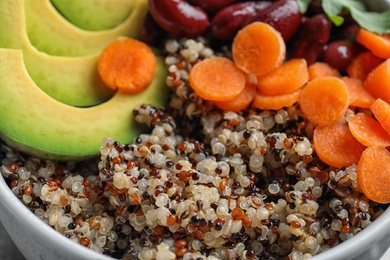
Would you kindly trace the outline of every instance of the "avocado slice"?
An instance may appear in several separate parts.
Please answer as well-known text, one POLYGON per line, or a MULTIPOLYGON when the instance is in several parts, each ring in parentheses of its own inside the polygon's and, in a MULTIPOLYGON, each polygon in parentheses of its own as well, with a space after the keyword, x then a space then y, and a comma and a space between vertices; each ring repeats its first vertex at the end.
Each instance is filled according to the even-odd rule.
MULTIPOLYGON (((136 38, 140 38, 142 24, 148 10, 148 0, 126 0, 126 7, 130 8, 130 13, 124 21, 114 28, 102 31, 88 31, 80 28, 74 25, 64 18, 54 7, 49 0, 25 0, 24 7, 26 18, 26 23, 27 33, 31 43, 37 49, 50 55, 65 56, 82 56, 96 53, 100 51, 112 41, 116 39, 120 36, 136 38)), ((93 9, 97 6, 89 6, 93 14, 93 9)), ((80 3, 85 1, 72 1, 72 3, 80 3)), ((101 21, 105 20, 100 17, 98 20, 101 21)))
POLYGON ((82 29, 95 31, 109 29, 115 27, 125 19, 130 12, 133 0, 52 0, 53 5, 57 8, 62 15, 71 22, 82 29))
POLYGON ((134 120, 132 110, 137 103, 149 103, 159 106, 164 104, 168 90, 164 83, 167 73, 163 58, 157 56, 157 65, 154 78, 150 86, 141 93, 133 95, 118 92, 108 101, 100 105, 88 108, 79 108, 66 105, 53 99, 41 90, 31 79, 23 63, 22 50, 6 49, 0 48, 0 87, 1 91, 0 100, 0 137, 9 145, 23 152, 42 158, 61 160, 80 160, 98 155, 103 138, 110 137, 123 143, 131 142, 143 130, 134 120))
MULTIPOLYGON (((99 53, 87 56, 77 57, 69 57, 51 56, 37 50, 31 45, 26 32, 23 0, 0 0, 0 23, 1 27, 0 36, 0 48, 4 48, 19 49, 23 50, 24 63, 30 76, 37 85, 45 92, 52 97, 66 104, 83 107, 99 104, 109 99, 115 93, 103 84, 96 69, 99 53)), ((51 40, 48 35, 46 40, 51 40)))

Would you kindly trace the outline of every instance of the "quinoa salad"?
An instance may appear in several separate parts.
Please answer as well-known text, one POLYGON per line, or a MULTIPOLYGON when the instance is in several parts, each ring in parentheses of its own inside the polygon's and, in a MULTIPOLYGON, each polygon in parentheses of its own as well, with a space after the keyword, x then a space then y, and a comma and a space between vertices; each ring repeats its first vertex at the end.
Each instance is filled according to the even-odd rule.
MULTIPOLYGON (((119 259, 305 259, 331 248, 355 235, 379 216, 384 209, 361 194, 358 189, 356 165, 340 169, 328 166, 317 157, 312 145, 313 125, 304 118, 297 104, 277 111, 249 108, 240 112, 223 111, 195 95, 188 83, 188 72, 198 60, 218 55, 230 55, 222 50, 215 54, 204 38, 178 40, 169 38, 165 43, 165 61, 169 71, 165 84, 173 90, 166 107, 160 108, 145 104, 138 105, 134 110, 136 120, 151 127, 151 132, 142 134, 129 144, 122 144, 107 137, 102 144, 100 158, 81 162, 57 162, 28 157, 1 144, 1 173, 16 196, 40 219, 68 238, 97 252, 119 259)), ((355 111, 349 110, 343 120, 347 120, 355 111)))
MULTIPOLYGON (((331 0, 311 1, 296 0, 254 1, 225 0, 187 1, 137 0, 134 16, 140 15, 142 35, 139 39, 128 36, 117 38, 95 55, 97 66, 89 64, 112 96, 104 96, 114 110, 92 109, 106 101, 86 100, 75 94, 81 105, 64 103, 41 92, 33 92, 38 104, 49 103, 63 116, 87 107, 93 111, 85 117, 82 111, 77 119, 96 118, 78 130, 95 129, 76 137, 67 134, 68 121, 62 129, 53 126, 51 144, 66 134, 67 139, 49 151, 38 141, 30 145, 23 131, 18 131, 15 143, 7 139, 7 134, 16 132, 15 123, 0 129, 0 172, 12 192, 35 216, 67 238, 89 249, 116 259, 197 260, 207 259, 274 260, 299 260, 311 258, 349 239, 368 226, 386 210, 390 201, 390 69, 390 25, 378 25, 386 13, 370 13, 370 19, 360 19, 367 13, 362 4, 345 1, 334 9, 329 8, 331 0), (92 133, 99 137, 113 126, 113 135, 121 133, 117 139, 133 141, 124 143, 110 136, 104 136, 99 149, 91 145, 92 133), (69 148, 77 142, 84 151, 70 158, 69 148), (127 120, 105 121, 103 117, 121 114, 127 120), (72 144, 62 149, 61 144, 75 140, 72 144), (82 142, 87 134, 89 142, 82 142)), ((21 60, 23 50, 8 50, 9 46, 0 41, 0 55, 21 60)), ((23 4, 7 0, 4 10, 20 10, 18 22, 24 24, 23 4)), ((0 123, 13 118, 11 103, 7 103, 8 117, 0 117, 0 123)), ((17 91, 7 88, 9 98, 0 101, 8 102, 17 91)), ((44 114, 44 109, 38 109, 36 114, 44 114)), ((10 17, 3 20, 12 25, 10 17)))

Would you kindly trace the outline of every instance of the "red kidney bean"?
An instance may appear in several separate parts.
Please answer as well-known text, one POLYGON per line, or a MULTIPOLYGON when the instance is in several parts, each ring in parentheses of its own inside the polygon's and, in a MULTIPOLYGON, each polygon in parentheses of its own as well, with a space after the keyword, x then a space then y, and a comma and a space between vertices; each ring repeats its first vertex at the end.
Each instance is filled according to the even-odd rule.
POLYGON ((207 15, 205 11, 199 7, 195 7, 186 2, 182 0, 149 0, 149 10, 152 16, 157 23, 166 31, 176 36, 182 37, 186 37, 191 38, 199 36, 205 33, 209 25, 209 20, 207 15))
POLYGON ((332 25, 325 15, 321 14, 314 16, 310 18, 304 18, 300 27, 297 33, 297 36, 293 43, 293 47, 290 54, 292 58, 305 58, 308 64, 312 64, 317 61, 321 54, 325 45, 326 45, 329 40, 332 25))
POLYGON ((147 43, 151 45, 156 46, 160 44, 162 39, 165 37, 166 33, 154 20, 150 13, 147 13, 146 17, 145 17, 141 32, 143 40, 147 43))
POLYGON ((361 50, 361 46, 355 42, 344 40, 339 40, 328 43, 325 47, 323 54, 323 60, 330 65, 335 68, 342 72, 345 72, 347 67, 353 59, 361 50))
POLYGON ((278 0, 273 2, 270 6, 263 10, 257 13, 254 21, 259 21, 264 22, 269 24, 279 31, 286 42, 293 36, 300 26, 303 16, 304 15, 300 12, 298 4, 296 0, 278 0))
POLYGON ((235 2, 239 1, 237 0, 187 0, 189 3, 195 6, 197 6, 201 8, 210 14, 215 13, 223 8, 232 4, 235 2))
POLYGON ((262 10, 269 6, 270 6, 271 2, 265 1, 260 1, 258 2, 247 2, 237 3, 224 8, 218 12, 213 18, 210 25, 210 30, 213 37, 220 40, 225 40, 233 38, 236 33, 242 28, 252 22, 257 13, 262 10))

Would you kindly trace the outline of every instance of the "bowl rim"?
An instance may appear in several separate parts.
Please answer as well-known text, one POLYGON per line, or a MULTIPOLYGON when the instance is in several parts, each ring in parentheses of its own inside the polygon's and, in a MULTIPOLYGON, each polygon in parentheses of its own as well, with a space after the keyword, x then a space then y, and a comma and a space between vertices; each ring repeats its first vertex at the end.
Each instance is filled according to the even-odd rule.
MULTIPOLYGON (((108 256, 101 254, 79 244, 67 238, 63 235, 50 226, 40 219, 21 202, 7 185, 1 173, 0 175, 0 204, 2 204, 6 210, 14 216, 22 216, 27 222, 31 223, 29 226, 33 232, 45 234, 46 240, 56 241, 61 247, 70 249, 68 250, 74 253, 78 256, 85 258, 88 257, 88 259, 105 260, 110 260, 115 259, 108 256)), ((10 236, 20 251, 18 243, 10 236)), ((3 227, 8 231, 6 225, 3 227)), ((0 211, 0 215, 2 214, 0 211)))

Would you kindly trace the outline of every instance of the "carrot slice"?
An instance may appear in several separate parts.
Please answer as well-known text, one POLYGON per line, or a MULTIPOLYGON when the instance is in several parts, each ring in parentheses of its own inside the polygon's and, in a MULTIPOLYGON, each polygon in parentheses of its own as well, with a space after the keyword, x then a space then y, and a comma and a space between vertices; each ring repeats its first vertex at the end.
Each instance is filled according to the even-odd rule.
POLYGON ((241 93, 235 98, 232 100, 216 102, 214 102, 216 106, 224 110, 233 111, 237 112, 245 109, 250 105, 253 100, 256 93, 257 86, 253 84, 249 84, 247 83, 245 87, 241 93))
POLYGON ((336 167, 341 167, 348 166, 358 163, 361 155, 365 148, 361 143, 357 141, 350 131, 346 124, 336 123, 337 124, 322 126, 317 126, 314 131, 313 138, 314 147, 317 154, 322 161, 329 165, 336 167))
POLYGON ((379 146, 373 146, 365 149, 362 155, 358 164, 358 183, 360 188, 366 197, 375 202, 380 203, 390 203, 390 153, 385 147, 379 146))
POLYGON ((189 81, 191 86, 197 95, 206 100, 215 101, 227 101, 235 98, 244 90, 246 79, 245 74, 229 59, 222 57, 214 57, 205 59, 194 65, 189 74, 189 81))
POLYGON ((258 90, 262 93, 268 95, 280 95, 292 93, 296 91, 309 81, 309 77, 307 63, 305 59, 291 59, 275 69, 268 74, 258 79, 258 90))
POLYGON ((288 107, 291 106, 299 100, 300 92, 301 94, 301 89, 298 90, 292 93, 281 95, 265 95, 261 93, 257 92, 253 101, 253 106, 259 109, 266 110, 278 110, 284 107, 288 107))
POLYGON ((350 77, 359 79, 363 81, 364 81, 369 73, 376 67, 384 61, 384 60, 376 56, 370 51, 366 51, 359 54, 355 57, 347 68, 347 73, 350 77))
POLYGON ((332 76, 336 77, 340 77, 341 76, 340 72, 336 69, 332 67, 328 64, 323 62, 316 62, 312 64, 311 64, 308 69, 309 73, 309 79, 312 80, 319 77, 332 76))
POLYGON ((346 77, 342 77, 341 79, 345 84, 348 90, 350 98, 349 105, 352 106, 364 108, 369 108, 371 104, 375 101, 375 99, 368 91, 367 92, 363 86, 363 82, 360 80, 356 78, 346 77))
POLYGON ((371 72, 368 75, 364 82, 364 86, 367 91, 376 98, 380 98, 389 103, 390 101, 390 59, 387 59, 378 66, 371 72))
POLYGON ((381 125, 380 123, 370 116, 360 113, 355 115, 348 123, 349 128, 352 134, 359 142, 365 146, 373 146, 377 145, 384 146, 390 146, 390 135, 386 131, 381 125))
POLYGON ((232 55, 234 61, 238 67, 248 74, 252 74, 258 76, 264 75, 282 64, 285 58, 286 52, 286 46, 281 34, 270 25, 262 22, 254 22, 241 29, 236 35, 232 44, 232 55))
POLYGON ((302 112, 310 122, 320 125, 331 125, 341 119, 342 119, 348 108, 349 100, 349 93, 343 81, 335 77, 328 76, 316 78, 309 82, 302 90, 300 98, 300 104, 302 112))
POLYGON ((116 89, 118 88, 121 91, 129 93, 138 93, 146 89, 152 81, 156 66, 156 58, 153 52, 149 46, 142 42, 131 38, 127 38, 125 39, 120 39, 112 42, 102 51, 97 64, 98 72, 102 80, 109 88, 116 89))
POLYGON ((356 40, 361 44, 371 51, 377 56, 384 59, 390 58, 390 34, 386 34, 380 35, 369 31, 362 28, 360 28, 356 36, 356 40))
POLYGON ((385 130, 390 134, 390 104, 386 102, 381 99, 377 99, 370 107, 375 117, 380 123, 385 130))

